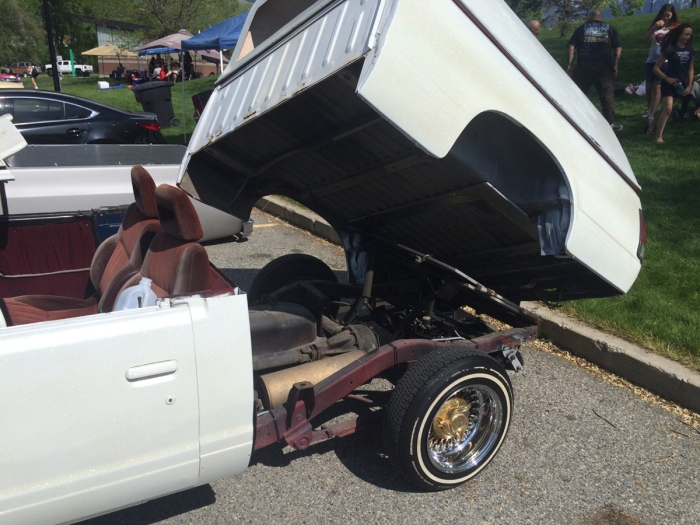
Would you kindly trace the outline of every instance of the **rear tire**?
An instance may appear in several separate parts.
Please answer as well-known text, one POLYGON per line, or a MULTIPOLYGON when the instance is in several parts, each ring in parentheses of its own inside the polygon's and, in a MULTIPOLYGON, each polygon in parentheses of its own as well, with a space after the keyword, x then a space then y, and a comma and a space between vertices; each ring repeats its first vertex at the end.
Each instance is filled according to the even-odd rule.
POLYGON ((429 354, 410 367, 398 383, 390 399, 383 425, 385 449, 395 468, 414 486, 427 491, 439 491, 459 486, 475 476, 493 459, 504 441, 511 420, 513 405, 513 394, 511 382, 502 366, 493 359, 478 351, 462 347, 448 347, 429 354))
MULTIPOLYGON (((338 282, 335 274, 326 263, 312 256, 304 254, 288 254, 275 259, 263 267, 256 276, 248 292, 248 300, 251 305, 255 305, 264 296, 291 284, 304 281, 317 280, 329 281, 334 283, 338 282)), ((279 298, 283 301, 299 304, 312 311, 314 310, 315 301, 302 290, 298 290, 279 298)), ((324 309, 324 314, 330 317, 334 317, 338 313, 339 305, 330 305, 324 309)))

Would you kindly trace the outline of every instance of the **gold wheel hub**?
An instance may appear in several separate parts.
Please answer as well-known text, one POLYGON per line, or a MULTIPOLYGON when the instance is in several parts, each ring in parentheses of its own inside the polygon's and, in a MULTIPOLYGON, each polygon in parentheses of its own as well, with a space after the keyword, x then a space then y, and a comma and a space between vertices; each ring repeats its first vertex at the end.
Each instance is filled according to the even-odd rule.
POLYGON ((462 440, 469 427, 469 418, 470 404, 465 400, 459 397, 455 397, 448 400, 441 406, 436 415, 433 422, 433 430, 437 438, 441 440, 462 440))

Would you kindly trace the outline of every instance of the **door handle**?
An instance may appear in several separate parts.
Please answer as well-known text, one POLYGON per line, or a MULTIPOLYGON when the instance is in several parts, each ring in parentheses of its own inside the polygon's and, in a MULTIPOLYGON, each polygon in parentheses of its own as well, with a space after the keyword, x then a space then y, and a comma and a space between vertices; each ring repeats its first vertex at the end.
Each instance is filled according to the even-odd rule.
POLYGON ((83 129, 79 129, 73 128, 68 130, 67 129, 66 133, 72 135, 79 135, 86 132, 87 131, 83 129))
POLYGON ((171 360, 165 361, 131 367, 126 370, 125 377, 130 382, 139 381, 172 374, 176 372, 178 368, 178 362, 175 360, 171 360))

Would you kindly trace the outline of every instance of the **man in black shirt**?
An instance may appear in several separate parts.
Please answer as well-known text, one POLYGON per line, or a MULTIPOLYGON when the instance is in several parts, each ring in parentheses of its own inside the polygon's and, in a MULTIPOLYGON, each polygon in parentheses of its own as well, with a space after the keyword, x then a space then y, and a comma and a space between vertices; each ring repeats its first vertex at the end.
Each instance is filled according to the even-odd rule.
POLYGON ((569 41, 567 46, 568 58, 568 73, 583 92, 587 94, 591 86, 595 86, 600 98, 603 114, 615 132, 623 128, 614 124, 614 81, 618 71, 618 65, 622 50, 619 34, 614 27, 602 21, 602 11, 594 10, 589 14, 588 21, 576 30, 569 41), (575 49, 578 55, 576 69, 572 65, 575 49))

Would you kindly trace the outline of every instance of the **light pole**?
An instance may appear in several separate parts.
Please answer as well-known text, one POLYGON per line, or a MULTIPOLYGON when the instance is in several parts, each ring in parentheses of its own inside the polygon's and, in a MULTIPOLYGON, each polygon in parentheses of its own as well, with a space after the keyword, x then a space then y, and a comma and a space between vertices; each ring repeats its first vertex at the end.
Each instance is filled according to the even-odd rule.
POLYGON ((54 44, 51 21, 51 9, 48 0, 43 0, 45 23, 48 41, 50 56, 52 67, 52 74, 54 86, 54 90, 57 92, 61 91, 60 79, 59 76, 60 74, 58 66, 56 52, 54 44))

